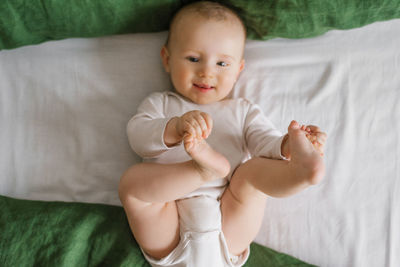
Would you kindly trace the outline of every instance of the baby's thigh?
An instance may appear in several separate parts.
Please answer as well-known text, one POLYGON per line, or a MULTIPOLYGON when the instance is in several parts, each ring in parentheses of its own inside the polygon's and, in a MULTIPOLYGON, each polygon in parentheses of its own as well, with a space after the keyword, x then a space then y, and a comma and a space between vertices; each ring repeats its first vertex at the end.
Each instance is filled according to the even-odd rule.
POLYGON ((128 218, 129 224, 136 240, 145 253, 146 252, 151 258, 160 259, 168 255, 178 244, 180 239, 179 222, 177 207, 175 201, 164 203, 149 203, 143 202, 134 198, 128 198, 122 201, 123 205, 128 218))

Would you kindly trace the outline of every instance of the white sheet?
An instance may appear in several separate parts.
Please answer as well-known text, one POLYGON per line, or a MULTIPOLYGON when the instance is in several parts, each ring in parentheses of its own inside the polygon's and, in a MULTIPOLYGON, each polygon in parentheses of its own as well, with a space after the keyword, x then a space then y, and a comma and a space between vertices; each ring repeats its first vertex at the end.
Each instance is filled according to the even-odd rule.
MULTIPOLYGON (((400 266, 400 107, 400 20, 391 20, 348 31, 331 31, 317 38, 298 40, 277 39, 265 42, 249 40, 246 50, 246 67, 237 84, 233 95, 245 97, 259 103, 279 129, 285 131, 291 119, 318 125, 329 134, 326 152, 327 175, 322 183, 287 199, 269 199, 262 228, 255 241, 318 266, 400 266)), ((0 52, 0 194, 20 198, 31 199, 93 202, 120 205, 117 194, 118 178, 132 164, 140 160, 130 149, 125 132, 126 123, 135 112, 140 101, 151 92, 171 89, 168 77, 162 68, 158 53, 167 35, 163 33, 139 34, 90 39, 71 39, 0 52)))

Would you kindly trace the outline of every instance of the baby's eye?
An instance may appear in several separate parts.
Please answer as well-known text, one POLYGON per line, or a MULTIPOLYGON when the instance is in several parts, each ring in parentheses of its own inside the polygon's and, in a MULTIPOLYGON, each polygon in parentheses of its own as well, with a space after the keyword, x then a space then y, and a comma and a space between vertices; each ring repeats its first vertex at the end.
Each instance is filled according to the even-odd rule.
POLYGON ((225 62, 221 61, 222 62, 218 62, 217 65, 224 67, 230 66, 229 65, 229 64, 225 62))
POLYGON ((200 59, 190 56, 186 58, 188 59, 188 60, 192 62, 198 62, 199 60, 200 59))

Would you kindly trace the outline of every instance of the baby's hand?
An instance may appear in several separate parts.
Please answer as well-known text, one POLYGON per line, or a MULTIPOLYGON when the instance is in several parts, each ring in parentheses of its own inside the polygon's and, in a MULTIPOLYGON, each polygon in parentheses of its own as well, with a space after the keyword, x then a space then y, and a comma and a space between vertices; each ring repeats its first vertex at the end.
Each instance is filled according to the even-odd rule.
POLYGON ((302 125, 304 126, 301 126, 301 129, 306 132, 306 136, 316 149, 320 152, 321 156, 325 155, 324 154, 324 146, 326 141, 327 135, 326 133, 322 132, 321 131, 319 127, 311 125, 306 126, 302 125))
POLYGON ((180 117, 176 125, 176 129, 179 136, 185 136, 189 135, 195 138, 200 139, 207 139, 210 134, 212 129, 213 123, 211 116, 209 114, 197 110, 193 110, 186 113, 180 117))

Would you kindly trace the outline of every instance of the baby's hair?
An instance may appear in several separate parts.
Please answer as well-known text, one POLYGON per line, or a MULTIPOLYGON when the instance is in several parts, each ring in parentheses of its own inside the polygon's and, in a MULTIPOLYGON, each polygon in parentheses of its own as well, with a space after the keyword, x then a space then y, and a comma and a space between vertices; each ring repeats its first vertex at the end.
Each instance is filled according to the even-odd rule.
POLYGON ((168 36, 165 45, 167 48, 170 38, 171 32, 173 27, 182 16, 187 13, 194 13, 199 15, 208 20, 223 21, 232 21, 235 17, 239 21, 243 29, 244 37, 245 40, 247 34, 245 25, 243 21, 237 13, 231 8, 220 3, 208 1, 199 1, 184 6, 176 12, 170 22, 168 36))

